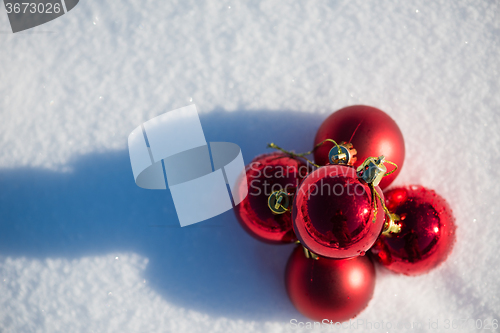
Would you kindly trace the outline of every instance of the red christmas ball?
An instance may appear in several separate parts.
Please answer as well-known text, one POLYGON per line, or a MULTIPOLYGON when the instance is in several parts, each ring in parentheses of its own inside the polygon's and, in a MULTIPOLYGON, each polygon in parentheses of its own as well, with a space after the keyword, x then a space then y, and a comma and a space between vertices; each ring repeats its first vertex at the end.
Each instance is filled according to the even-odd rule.
MULTIPOLYGON (((305 178, 298 189, 295 196, 292 209, 293 224, 295 232, 300 242, 312 252, 319 255, 330 258, 345 258, 363 255, 373 244, 382 231, 384 220, 384 212, 380 200, 376 198, 377 213, 375 213, 371 187, 363 180, 359 179, 353 167, 341 165, 329 165, 317 169, 305 178)), ((375 189, 383 200, 383 193, 377 185, 375 189)))
MULTIPOLYGON (((353 144, 353 148, 357 150, 355 167, 361 165, 366 158, 384 155, 387 160, 394 162, 398 166, 398 170, 386 177, 384 177, 379 186, 383 189, 387 187, 396 177, 400 171, 403 165, 405 154, 405 149, 403 136, 397 124, 392 118, 382 111, 374 107, 358 105, 343 108, 332 114, 322 123, 316 135, 314 143, 315 146, 326 139, 332 139, 339 143, 343 141, 353 144)), ((326 142, 314 151, 314 159, 316 164, 321 165, 325 165, 329 162, 328 157, 330 149, 334 146, 332 142, 326 142)))
POLYGON ((420 186, 411 186, 392 189, 385 194, 387 208, 392 212, 400 216, 401 233, 380 237, 371 251, 377 261, 392 271, 408 275, 417 275, 425 273, 437 266, 447 258, 454 245, 456 228, 451 208, 445 200, 433 191, 420 186))
POLYGON ((291 199, 301 181, 306 176, 310 169, 303 161, 281 152, 275 152, 257 156, 246 168, 247 185, 243 182, 239 183, 237 189, 242 197, 248 191, 246 198, 238 205, 234 209, 237 219, 245 230, 254 237, 262 241, 276 244, 293 242, 297 240, 293 230, 291 212, 287 211, 282 214, 274 214, 271 210, 268 204, 269 197, 274 191, 283 190, 290 194, 291 199))
POLYGON ((353 318, 365 308, 372 297, 375 284, 375 270, 371 259, 367 256, 344 259, 331 259, 321 257, 317 260, 306 258, 300 245, 294 251, 288 261, 285 274, 286 289, 290 299, 299 312, 312 319, 321 322, 324 318, 336 322, 342 322, 353 318))

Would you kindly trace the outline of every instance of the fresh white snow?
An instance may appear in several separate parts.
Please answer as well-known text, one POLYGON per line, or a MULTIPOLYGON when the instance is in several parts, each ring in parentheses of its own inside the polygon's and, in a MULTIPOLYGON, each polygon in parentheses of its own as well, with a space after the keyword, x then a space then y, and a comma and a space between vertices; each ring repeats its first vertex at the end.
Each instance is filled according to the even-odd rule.
MULTIPOLYGON (((449 259, 441 267, 422 277, 402 277, 379 268, 374 298, 358 318, 367 322, 392 322, 393 328, 370 331, 391 332, 398 323, 439 321, 439 328, 431 332, 465 331, 445 328, 446 320, 470 318, 489 322, 500 317, 498 199, 500 195, 500 83, 500 4, 494 1, 241 1, 104 1, 82 0, 71 12, 47 24, 12 35, 4 7, 0 7, 0 332, 290 332, 289 320, 308 321, 291 306, 284 288, 283 271, 292 246, 271 246, 260 243, 243 232, 231 212, 191 227, 180 228, 169 191, 146 191, 135 186, 127 153, 127 136, 136 126, 160 114, 195 102, 208 141, 227 141, 239 144, 247 164, 271 142, 299 151, 310 150, 317 127, 328 114, 346 105, 365 104, 381 108, 394 118, 404 134, 407 154, 404 167, 394 185, 420 184, 434 189, 450 202, 457 220, 457 243, 449 259)), ((364 331, 359 327, 331 331, 364 331)))

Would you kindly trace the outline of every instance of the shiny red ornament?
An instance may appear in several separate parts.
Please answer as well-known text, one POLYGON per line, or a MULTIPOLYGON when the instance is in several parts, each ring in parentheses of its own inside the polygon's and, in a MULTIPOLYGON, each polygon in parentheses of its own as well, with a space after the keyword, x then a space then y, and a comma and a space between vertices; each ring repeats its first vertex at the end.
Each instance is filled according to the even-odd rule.
MULTIPOLYGON (((403 165, 405 154, 405 148, 403 136, 397 124, 392 118, 382 111, 374 107, 358 105, 343 108, 330 115, 321 125, 316 135, 314 143, 315 146, 326 139, 332 139, 339 143, 343 141, 352 143, 353 147, 357 152, 357 160, 354 164, 355 168, 361 165, 366 158, 384 155, 386 159, 393 162, 398 166, 398 170, 389 176, 383 178, 379 186, 383 189, 387 187, 397 176, 403 165)), ((326 142, 314 151, 314 159, 316 164, 321 165, 325 165, 329 162, 328 157, 329 152, 334 143, 326 142)))
POLYGON ((285 274, 286 289, 290 299, 299 312, 313 320, 321 322, 325 319, 335 322, 342 322, 353 318, 365 308, 372 297, 375 284, 375 269, 371 260, 367 255, 348 259, 330 259, 321 257, 317 260, 306 258, 300 245, 294 251, 288 261, 285 274))
MULTIPOLYGON (((313 253, 330 258, 346 258, 362 255, 368 251, 382 231, 385 219, 381 201, 376 198, 374 206, 372 195, 372 190, 366 182, 358 178, 353 167, 341 165, 329 165, 317 169, 304 179, 297 191, 294 199, 292 211, 294 230, 301 243, 313 253), (375 204, 378 209, 375 215, 375 204)), ((379 187, 375 185, 375 189, 383 200, 383 194, 379 187)))
POLYGON ((401 232, 387 236, 382 235, 371 250, 376 260, 390 270, 407 275, 417 275, 425 273, 434 268, 444 261, 452 250, 455 240, 456 227, 454 223, 455 220, 450 207, 444 199, 433 191, 420 186, 410 186, 392 189, 385 194, 387 208, 392 212, 400 216, 401 232))
POLYGON ((301 181, 306 176, 310 169, 302 160, 290 157, 291 156, 281 152, 276 152, 257 156, 246 168, 247 185, 240 182, 237 189, 242 197, 248 189, 248 194, 244 200, 234 208, 237 219, 245 230, 251 235, 257 239, 268 243, 272 243, 276 244, 293 242, 297 240, 293 230, 291 215, 290 211, 280 214, 273 214, 268 205, 268 199, 272 192, 282 189, 293 195, 301 181))

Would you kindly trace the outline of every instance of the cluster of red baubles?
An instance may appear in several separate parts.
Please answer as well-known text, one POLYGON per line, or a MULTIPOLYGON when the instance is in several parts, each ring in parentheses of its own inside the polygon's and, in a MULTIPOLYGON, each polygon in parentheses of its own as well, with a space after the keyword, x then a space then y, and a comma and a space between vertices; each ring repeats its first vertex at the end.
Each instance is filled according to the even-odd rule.
POLYGON ((350 106, 333 113, 321 125, 315 138, 314 165, 301 154, 282 151, 257 156, 246 168, 246 182, 239 183, 239 191, 247 196, 235 209, 239 222, 248 233, 262 241, 275 244, 300 243, 289 258, 285 273, 286 289, 293 304, 305 316, 320 321, 324 319, 341 322, 354 317, 365 308, 372 297, 375 283, 375 271, 373 259, 394 272, 409 275, 418 275, 426 272, 443 262, 451 251, 455 240, 455 228, 452 212, 447 202, 433 191, 420 186, 409 186, 390 189, 383 192, 397 176, 403 166, 405 151, 402 133, 393 119, 379 109, 366 106, 350 106), (384 161, 398 166, 395 172, 388 172, 384 161))

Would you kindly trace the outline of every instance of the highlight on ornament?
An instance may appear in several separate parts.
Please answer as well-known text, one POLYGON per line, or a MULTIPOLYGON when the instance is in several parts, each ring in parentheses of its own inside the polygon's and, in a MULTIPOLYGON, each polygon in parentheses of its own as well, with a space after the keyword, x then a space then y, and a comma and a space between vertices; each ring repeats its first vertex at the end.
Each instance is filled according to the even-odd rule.
POLYGON ((286 265, 285 284, 290 299, 299 312, 312 319, 320 321, 325 319, 340 322, 353 318, 367 306, 373 294, 375 279, 374 261, 394 272, 409 275, 423 274, 436 267, 448 257, 453 247, 456 228, 450 206, 444 199, 433 191, 417 185, 395 188, 383 191, 401 172, 405 154, 405 145, 401 131, 393 119, 381 110, 367 106, 358 105, 344 108, 332 114, 320 126, 311 151, 297 153, 275 143, 267 145, 273 152, 257 156, 245 169, 246 182, 241 181, 236 189, 249 194, 235 209, 237 220, 250 235, 261 241, 274 244, 298 244, 286 265))

